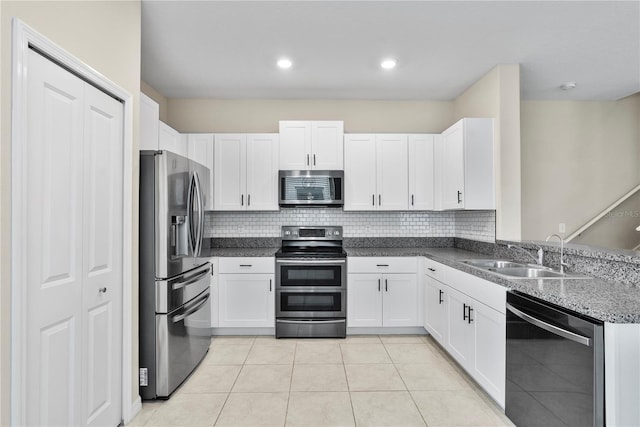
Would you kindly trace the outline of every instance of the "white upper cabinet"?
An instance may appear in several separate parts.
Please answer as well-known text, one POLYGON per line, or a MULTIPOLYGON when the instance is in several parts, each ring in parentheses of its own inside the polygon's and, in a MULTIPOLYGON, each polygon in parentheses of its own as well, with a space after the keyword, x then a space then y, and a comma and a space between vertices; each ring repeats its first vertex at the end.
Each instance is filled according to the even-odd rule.
POLYGON ((158 145, 158 149, 172 152, 185 157, 188 157, 188 144, 185 137, 177 131, 161 121, 158 124, 159 141, 158 145))
POLYGON ((246 180, 247 210, 260 210, 264 211, 273 210, 279 210, 278 199, 278 158, 279 148, 278 135, 272 134, 246 134, 246 180))
POLYGON ((435 140, 439 139, 440 135, 419 134, 408 136, 408 167, 409 179, 408 183, 409 191, 409 210, 434 210, 435 169, 434 144, 435 140))
POLYGON ((159 134, 159 104, 143 93, 140 93, 140 133, 139 150, 158 150, 159 134))
POLYGON ((408 206, 408 142, 407 135, 400 134, 376 135, 377 191, 377 201, 379 210, 407 210, 408 206))
POLYGON ((214 134, 187 134, 188 158, 209 168, 209 178, 207 194, 205 196, 205 210, 213 210, 214 170, 214 134))
POLYGON ((306 170, 310 169, 325 170, 343 170, 343 150, 344 126, 342 121, 279 121, 280 143, 279 170, 306 170))
POLYGON ((495 199, 493 139, 493 119, 471 118, 466 118, 459 121, 442 133, 441 148, 442 163, 441 172, 441 209, 495 209, 495 199))
POLYGON ((216 134, 214 146, 214 210, 226 211, 243 210, 278 210, 277 178, 278 164, 278 135, 272 134, 216 134))
POLYGON ((378 135, 366 134, 354 134, 345 136, 345 201, 344 210, 408 210, 408 150, 407 135, 399 134, 378 135))

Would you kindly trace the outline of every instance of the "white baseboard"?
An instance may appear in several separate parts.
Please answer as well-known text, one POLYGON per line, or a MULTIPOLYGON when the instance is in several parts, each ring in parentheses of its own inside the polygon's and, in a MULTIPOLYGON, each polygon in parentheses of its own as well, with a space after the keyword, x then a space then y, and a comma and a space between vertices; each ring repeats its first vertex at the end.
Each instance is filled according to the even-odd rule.
POLYGON ((125 425, 127 424, 141 411, 142 407, 142 401, 140 396, 138 395, 134 402, 133 401, 128 411, 124 411, 123 416, 123 420, 125 425))
POLYGON ((370 334, 379 335, 429 335, 423 327, 347 327, 347 335, 366 335, 370 334))
POLYGON ((242 328, 244 327, 232 328, 227 327, 225 328, 211 328, 211 336, 245 336, 249 335, 254 336, 275 336, 275 328, 262 328, 258 327, 250 328, 242 328))

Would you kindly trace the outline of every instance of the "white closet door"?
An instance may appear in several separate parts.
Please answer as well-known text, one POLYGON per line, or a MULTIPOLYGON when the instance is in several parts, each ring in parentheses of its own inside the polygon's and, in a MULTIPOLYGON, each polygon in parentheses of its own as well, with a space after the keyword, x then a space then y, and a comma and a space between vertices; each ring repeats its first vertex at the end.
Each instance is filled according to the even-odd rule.
POLYGON ((38 54, 29 51, 28 61, 27 128, 25 154, 29 160, 25 173, 26 191, 26 254, 29 264, 25 286, 27 290, 26 384, 27 396, 25 425, 116 425, 121 421, 122 328, 123 112, 121 104, 38 54))
POLYGON ((122 321, 122 283, 123 163, 123 107, 121 103, 90 85, 85 84, 84 131, 84 149, 83 246, 83 305, 84 311, 83 334, 83 425, 117 425, 120 420, 121 409, 122 321))
POLYGON ((82 197, 83 179, 82 168, 83 100, 84 82, 30 50, 28 59, 29 67, 27 110, 29 122, 25 153, 29 161, 25 174, 26 186, 26 203, 27 255, 29 262, 26 283, 28 299, 26 381, 25 388, 28 392, 26 425, 76 425, 80 419, 82 386, 79 366, 82 359, 82 256, 82 197))

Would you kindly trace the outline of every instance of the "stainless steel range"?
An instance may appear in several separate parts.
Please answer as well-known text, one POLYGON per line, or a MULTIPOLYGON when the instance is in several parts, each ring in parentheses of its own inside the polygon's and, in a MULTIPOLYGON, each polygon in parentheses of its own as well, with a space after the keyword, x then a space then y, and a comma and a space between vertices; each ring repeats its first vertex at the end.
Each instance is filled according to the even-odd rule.
POLYGON ((346 254, 342 246, 342 226, 305 227, 285 226, 282 229, 282 247, 276 254, 276 338, 297 337, 346 337, 346 254))

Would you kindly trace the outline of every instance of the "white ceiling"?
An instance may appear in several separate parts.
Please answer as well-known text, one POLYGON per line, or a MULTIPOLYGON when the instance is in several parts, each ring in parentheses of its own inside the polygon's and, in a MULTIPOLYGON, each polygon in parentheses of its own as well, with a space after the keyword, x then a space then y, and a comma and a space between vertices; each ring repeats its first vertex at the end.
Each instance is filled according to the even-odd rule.
POLYGON ((172 1, 142 0, 142 79, 168 97, 206 98, 345 99, 452 100, 497 64, 520 63, 522 95, 524 99, 547 99, 602 100, 617 99, 640 91, 640 1, 253 1, 172 1), (383 71, 378 64, 385 57, 395 57, 399 65, 392 71, 383 71), (293 59, 294 67, 285 71, 276 68, 275 63, 281 55, 293 59), (573 91, 561 91, 558 86, 567 81, 578 82, 573 91))

